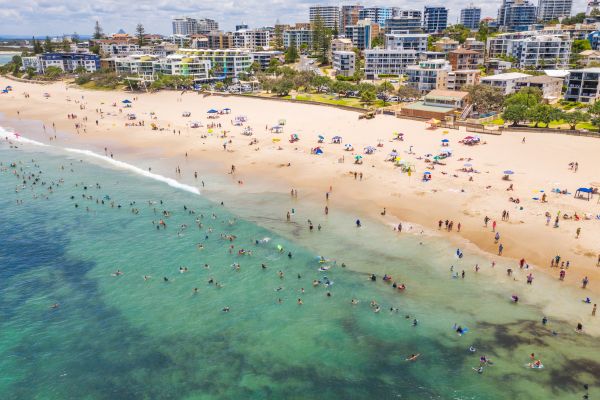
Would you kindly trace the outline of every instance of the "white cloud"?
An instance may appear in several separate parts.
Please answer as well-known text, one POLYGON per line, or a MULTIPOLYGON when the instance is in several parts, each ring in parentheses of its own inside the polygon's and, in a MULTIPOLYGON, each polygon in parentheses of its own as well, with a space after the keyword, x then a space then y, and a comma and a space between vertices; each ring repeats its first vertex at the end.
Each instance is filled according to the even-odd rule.
MULTIPOLYGON (((171 0, 141 0, 124 2, 120 0, 0 0, 0 17, 3 21, 0 27, 0 34, 40 35, 70 33, 76 31, 82 34, 91 34, 95 19, 100 20, 105 32, 114 32, 121 28, 132 32, 138 22, 144 23, 147 32, 170 33, 172 17, 184 15, 212 18, 218 21, 223 29, 232 29, 234 25, 243 22, 253 26, 273 25, 277 20, 283 23, 304 22, 308 21, 308 7, 313 4, 332 4, 339 5, 340 1, 303 0, 299 1, 283 0, 205 0, 201 2, 197 0, 179 0, 175 2, 171 0)), ((387 4, 404 8, 422 8, 426 5, 443 5, 450 9, 450 23, 456 22, 461 8, 468 6, 471 1, 447 0, 414 0, 409 3, 400 3, 396 0, 371 0, 359 2, 364 5, 380 5, 387 4)), ((475 4, 482 8, 482 16, 495 17, 501 0, 475 4)), ((587 0, 574 0, 573 14, 585 10, 587 0)), ((353 4, 358 2, 344 1, 343 4, 353 4)))

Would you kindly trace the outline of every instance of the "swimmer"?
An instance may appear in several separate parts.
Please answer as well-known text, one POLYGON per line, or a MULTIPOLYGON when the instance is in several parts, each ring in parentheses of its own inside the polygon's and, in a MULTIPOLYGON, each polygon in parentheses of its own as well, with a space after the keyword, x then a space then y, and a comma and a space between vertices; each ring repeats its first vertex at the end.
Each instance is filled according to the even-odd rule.
POLYGON ((351 300, 351 304, 353 305, 357 305, 359 302, 360 301, 354 298, 351 300))
POLYGON ((123 272, 119 270, 115 271, 112 275, 113 276, 119 276, 123 275, 123 272))
POLYGON ((470 346, 469 349, 470 352, 476 352, 477 350, 474 346, 470 346))
POLYGON ((420 355, 420 353, 416 353, 418 354, 412 354, 406 358, 404 359, 407 361, 415 361, 420 355))
POLYGON ((222 310, 222 311, 227 313, 228 312, 230 311, 230 307, 226 306, 228 307, 224 307, 222 310))

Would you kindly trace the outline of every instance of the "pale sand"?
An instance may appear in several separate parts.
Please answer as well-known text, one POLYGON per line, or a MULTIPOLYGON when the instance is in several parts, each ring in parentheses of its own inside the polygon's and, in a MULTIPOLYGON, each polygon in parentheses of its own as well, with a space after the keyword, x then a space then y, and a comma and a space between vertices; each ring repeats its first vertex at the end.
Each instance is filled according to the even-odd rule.
MULTIPOLYGON (((500 136, 480 135, 485 144, 469 147, 457 142, 469 134, 462 131, 428 130, 426 123, 380 115, 372 120, 358 120, 358 113, 327 107, 261 100, 240 97, 204 96, 191 93, 164 92, 153 94, 138 94, 132 108, 120 111, 122 98, 133 99, 134 95, 119 92, 79 90, 60 83, 42 86, 19 83, 0 78, 0 86, 13 85, 14 92, 0 96, 0 111, 10 116, 44 121, 50 134, 53 121, 58 131, 75 133, 74 124, 87 115, 86 133, 59 137, 58 145, 102 150, 106 146, 118 156, 123 153, 144 151, 172 159, 174 165, 184 162, 184 153, 189 152, 189 159, 209 159, 221 164, 226 172, 233 163, 237 169, 236 179, 244 181, 239 191, 252 190, 253 184, 267 180, 284 194, 295 188, 306 198, 325 202, 325 193, 332 184, 335 195, 329 207, 342 207, 379 218, 390 226, 405 221, 436 231, 438 219, 454 221, 454 232, 439 232, 462 247, 465 239, 493 256, 503 274, 507 266, 517 269, 520 257, 535 268, 534 274, 543 271, 558 279, 559 268, 550 269, 550 259, 558 254, 572 265, 562 286, 578 287, 586 274, 591 280, 587 290, 576 290, 578 298, 600 294, 600 269, 596 265, 600 247, 600 220, 560 220, 560 228, 551 228, 556 213, 600 214, 597 195, 591 202, 549 192, 553 188, 567 189, 572 193, 579 187, 588 187, 591 182, 600 182, 600 139, 541 133, 506 133, 500 136), (211 108, 231 108, 233 112, 218 119, 233 141, 224 152, 219 128, 203 140, 199 136, 207 133, 207 128, 191 129, 185 126, 190 121, 210 122, 205 111, 211 108), (454 155, 432 171, 433 181, 425 183, 420 180, 428 165, 417 157, 440 151, 441 139, 449 139, 454 155), (409 176, 385 160, 392 149, 396 149, 402 158, 414 164, 417 172, 409 176), (496 257, 497 248, 491 228, 482 226, 485 215, 497 221, 504 250, 503 257, 496 257), (242 135, 243 127, 232 126, 230 122, 236 115, 245 115, 255 134, 249 137, 242 135), (365 146, 378 144, 378 138, 384 144, 372 155, 363 155, 363 165, 353 165, 353 154, 362 154, 365 146), (146 123, 145 127, 124 127, 126 112, 133 112, 146 123), (474 180, 470 183, 468 174, 458 171, 467 162, 459 158, 472 158, 473 167, 482 173, 472 174, 474 180), (275 125, 281 117, 287 121, 283 135, 272 134, 264 128, 275 125), (316 146, 319 133, 325 136, 324 155, 310 155, 310 149, 316 146), (343 143, 353 143, 356 152, 343 151, 344 145, 329 144, 334 135, 343 136, 343 143), (509 183, 501 179, 505 169, 516 171, 511 180, 516 190, 506 191, 509 183), (149 111, 156 113, 158 125, 167 131, 151 131, 149 111), (393 132, 404 132, 405 141, 391 141, 393 132), (544 189, 549 200, 545 204, 531 199, 541 196, 544 189), (502 210, 510 211, 510 222, 501 221, 502 210), (291 133, 297 133, 301 140, 293 144, 288 141, 291 133), (574 160, 580 164, 576 174, 567 165, 574 160), (363 181, 355 180, 350 171, 363 172, 363 181), (552 214, 552 223, 547 227, 544 214, 547 210, 552 214), (521 198, 519 205, 509 202, 509 196, 521 198), (67 113, 77 114, 78 120, 67 120, 67 113), (83 101, 87 109, 81 110, 75 100, 83 101), (105 111, 104 118, 98 118, 97 107, 105 111), (182 118, 182 111, 191 111, 191 118, 182 118), (578 226, 582 229, 580 239, 574 238, 578 226), (248 146, 252 139, 259 139, 259 145, 248 146), (379 214, 385 206, 388 212, 384 218, 379 214), (463 225, 460 234, 455 231, 459 222, 463 225), (180 130, 182 135, 173 135, 172 129, 180 130), (271 141, 274 137, 282 139, 278 144, 271 141), (415 155, 407 154, 410 144, 415 155), (24 99, 23 92, 30 93, 30 98, 24 99), (51 97, 46 99, 41 95, 49 92, 51 97)), ((192 172, 185 166, 182 171, 189 176, 192 172)))

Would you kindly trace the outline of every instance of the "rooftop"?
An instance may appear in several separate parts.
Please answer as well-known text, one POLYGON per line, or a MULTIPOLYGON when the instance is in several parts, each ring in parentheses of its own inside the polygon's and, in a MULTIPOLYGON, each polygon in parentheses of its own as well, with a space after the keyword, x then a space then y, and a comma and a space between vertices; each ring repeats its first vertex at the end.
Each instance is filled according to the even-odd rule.
POLYGON ((449 107, 439 106, 425 105, 422 100, 414 103, 407 105, 403 107, 405 109, 418 110, 445 114, 450 112, 454 109, 449 107))
POLYGON ((532 77, 526 79, 525 82, 536 83, 544 84, 545 83, 554 83, 558 82, 562 83, 563 79, 557 77, 553 77, 545 75, 540 75, 538 76, 530 76, 532 77))
POLYGON ((505 73, 488 76, 482 78, 482 79, 490 81, 499 81, 516 79, 525 78, 530 76, 532 76, 527 74, 515 72, 511 72, 509 73, 505 73))
POLYGON ((441 99, 448 100, 446 99, 457 100, 462 100, 470 94, 468 92, 462 91, 447 90, 439 89, 434 89, 428 93, 425 97, 425 99, 441 99))
POLYGON ((458 48, 449 52, 451 54, 471 54, 476 55, 480 54, 480 53, 476 51, 463 48, 458 48))

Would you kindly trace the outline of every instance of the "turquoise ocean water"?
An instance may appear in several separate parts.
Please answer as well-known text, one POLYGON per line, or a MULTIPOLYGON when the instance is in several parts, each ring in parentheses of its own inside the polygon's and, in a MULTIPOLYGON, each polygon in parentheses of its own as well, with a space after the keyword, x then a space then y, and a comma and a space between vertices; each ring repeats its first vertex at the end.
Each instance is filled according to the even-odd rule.
POLYGON ((0 54, 0 65, 3 65, 11 61, 13 56, 17 54, 17 53, 13 54, 0 54))
POLYGON ((579 399, 584 395, 583 383, 590 384, 592 395, 600 380, 600 358, 595 339, 575 334, 570 326, 553 320, 546 328, 540 322, 542 314, 536 307, 509 303, 509 290, 489 276, 473 277, 472 264, 486 261, 472 256, 458 261, 451 245, 439 239, 410 235, 400 236, 366 218, 360 231, 352 227, 355 216, 337 210, 324 219, 315 217, 317 208, 265 190, 238 197, 217 177, 206 176, 207 190, 143 176, 141 171, 112 164, 99 157, 58 148, 0 141, 0 372, 0 398, 7 399, 441 399, 579 399), (384 272, 408 287, 401 293, 380 280, 384 272), (525 368, 533 351, 545 362, 543 371, 525 368), (468 270, 468 279, 451 279, 448 265, 468 270), (494 361, 481 375, 474 371, 482 354, 494 361), (324 228, 310 232, 304 222, 311 217, 324 228), (452 328, 455 323, 470 328, 468 333, 459 337, 452 328), (289 208, 297 209, 291 224, 280 217, 289 208), (406 361, 406 356, 421 353, 416 362, 406 361), (370 271, 379 275, 375 283, 369 279, 370 271), (374 313, 372 299, 382 307, 374 313), (162 218, 167 229, 155 227, 162 218), (252 254, 238 255, 240 248, 252 254), (329 262, 319 263, 322 254, 329 262), (119 269, 124 275, 112 276, 119 269))

